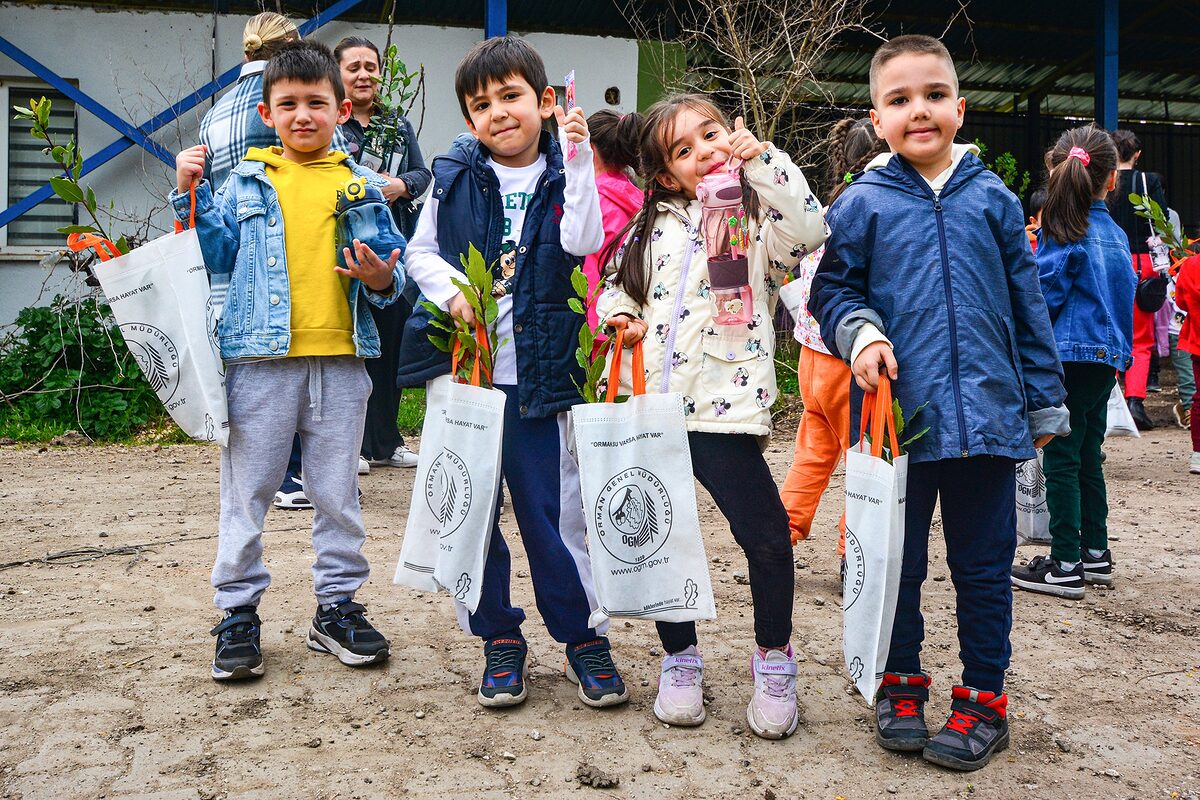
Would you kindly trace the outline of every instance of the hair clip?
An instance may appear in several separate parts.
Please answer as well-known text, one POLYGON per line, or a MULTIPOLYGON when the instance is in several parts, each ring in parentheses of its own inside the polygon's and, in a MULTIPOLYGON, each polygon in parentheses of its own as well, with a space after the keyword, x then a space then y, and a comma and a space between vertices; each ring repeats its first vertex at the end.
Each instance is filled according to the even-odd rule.
POLYGON ((844 183, 849 184, 853 182, 853 172, 847 171, 843 177, 844 183))

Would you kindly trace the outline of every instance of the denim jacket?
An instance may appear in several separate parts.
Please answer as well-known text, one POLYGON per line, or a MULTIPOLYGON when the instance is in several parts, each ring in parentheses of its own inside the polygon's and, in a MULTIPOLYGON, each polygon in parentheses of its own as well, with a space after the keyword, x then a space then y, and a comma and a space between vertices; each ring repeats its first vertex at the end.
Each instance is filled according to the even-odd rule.
MULTIPOLYGON (((229 289, 218 325, 218 340, 223 360, 286 356, 290 347, 290 289, 286 261, 283 219, 276 190, 266 175, 263 162, 243 161, 234 169, 214 198, 209 181, 201 181, 196 190, 196 228, 208 273, 229 276, 229 289)), ((379 334, 370 313, 359 313, 359 293, 375 306, 384 307, 397 300, 406 280, 402 265, 397 262, 390 291, 376 293, 352 277, 348 292, 356 357, 369 358, 380 356, 379 334)), ((187 226, 190 208, 189 195, 173 190, 169 198, 177 219, 187 226)), ((383 188, 386 180, 349 160, 345 162, 355 176, 365 178, 368 184, 383 188)), ((331 269, 335 256, 330 252, 331 269)))
POLYGON ((1122 371, 1132 365, 1133 311, 1137 277, 1131 268, 1131 257, 1125 233, 1111 217, 1104 201, 1095 201, 1090 208, 1088 232, 1082 240, 1072 243, 1058 243, 1043 230, 1039 236, 1036 256, 1041 286, 1052 324, 1060 360, 1064 362, 1085 362, 1105 364, 1122 371))
MULTIPOLYGON (((854 179, 825 215, 832 232, 813 282, 808 308, 821 325, 822 339, 835 355, 848 357, 856 331, 869 320, 891 340, 900 371, 892 391, 907 416, 925 404, 913 425, 930 429, 908 449, 912 463, 986 455, 1025 460, 1035 457, 1031 438, 1047 432, 1064 436, 1069 430, 1061 368, 1017 198, 969 152, 937 196, 922 176, 898 154, 884 167, 854 179)), ((862 394, 852 383, 852 432, 862 394)))

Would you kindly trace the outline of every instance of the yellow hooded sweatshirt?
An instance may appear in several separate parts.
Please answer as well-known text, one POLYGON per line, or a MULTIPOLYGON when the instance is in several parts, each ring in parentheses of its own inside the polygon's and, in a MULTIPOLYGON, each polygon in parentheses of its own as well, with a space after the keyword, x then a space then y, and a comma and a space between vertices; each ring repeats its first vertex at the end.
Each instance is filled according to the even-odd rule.
POLYGON ((334 150, 323 158, 303 164, 287 160, 280 147, 248 149, 246 160, 264 162, 266 175, 277 192, 284 225, 286 263, 290 288, 291 340, 288 357, 354 355, 353 324, 348 297, 349 277, 335 273, 335 215, 338 193, 353 176, 345 162, 349 156, 334 150))

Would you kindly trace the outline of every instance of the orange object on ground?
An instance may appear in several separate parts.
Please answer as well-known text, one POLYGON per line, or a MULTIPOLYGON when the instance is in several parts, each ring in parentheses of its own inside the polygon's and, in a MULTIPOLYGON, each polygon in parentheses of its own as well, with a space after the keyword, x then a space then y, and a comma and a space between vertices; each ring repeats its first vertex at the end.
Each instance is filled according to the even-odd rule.
MULTIPOLYGON (((849 400, 851 372, 841 359, 806 347, 802 347, 798 365, 799 387, 804 409, 797 434, 794 458, 780 493, 782 501, 788 513, 793 544, 809 537, 813 520, 822 494, 827 487, 831 476, 849 447, 849 400)), ((843 513, 840 523, 839 555, 844 555, 845 518, 843 513)))

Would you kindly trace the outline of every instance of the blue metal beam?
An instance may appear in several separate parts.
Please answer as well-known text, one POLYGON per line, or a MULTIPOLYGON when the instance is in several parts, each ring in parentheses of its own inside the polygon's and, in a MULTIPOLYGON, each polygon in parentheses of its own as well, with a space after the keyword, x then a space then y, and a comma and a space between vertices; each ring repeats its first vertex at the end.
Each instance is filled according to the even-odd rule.
POLYGON ((486 0, 484 23, 484 38, 489 38, 506 35, 508 31, 507 24, 507 0, 486 0))
MULTIPOLYGON (((229 69, 216 79, 178 101, 170 107, 135 129, 8 41, 0 35, 0 52, 5 54, 122 133, 122 138, 116 140, 84 161, 81 176, 91 172, 137 143, 162 160, 169 166, 174 166, 174 157, 160 145, 146 137, 211 97, 234 81, 240 73, 241 65, 229 69)), ((47 200, 55 196, 50 184, 46 184, 0 213, 0 228, 47 200)), ((297 27, 304 37, 359 4, 363 0, 341 0, 297 27)))
POLYGON ((1119 0, 1104 0, 1100 5, 1097 23, 1097 36, 1095 82, 1095 119, 1098 124, 1109 131, 1116 130, 1118 123, 1118 54, 1119 32, 1119 0))
POLYGON ((4 37, 0 35, 0 52, 71 99, 78 105, 89 111, 101 120, 166 163, 174 166, 174 158, 162 146, 148 139, 128 123, 16 46, 4 37))

